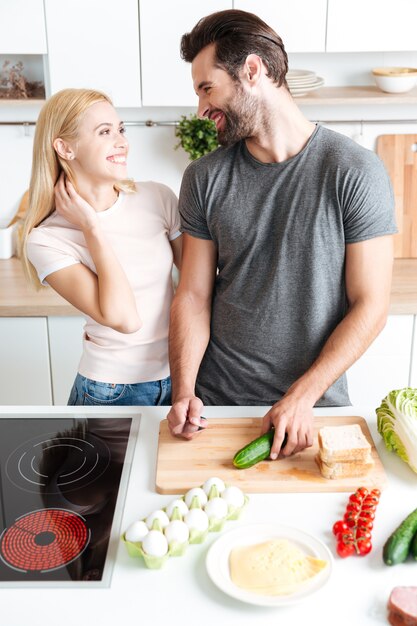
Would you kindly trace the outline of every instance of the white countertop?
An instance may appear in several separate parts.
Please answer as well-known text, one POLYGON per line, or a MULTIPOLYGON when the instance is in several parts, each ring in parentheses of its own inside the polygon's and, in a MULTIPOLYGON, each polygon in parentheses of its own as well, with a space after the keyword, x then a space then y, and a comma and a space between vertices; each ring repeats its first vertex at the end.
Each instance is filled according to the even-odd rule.
MULTIPOLYGON (((205 559, 209 546, 221 535, 212 532, 203 544, 190 546, 184 557, 170 558, 162 570, 148 570, 139 559, 131 559, 120 542, 110 588, 90 589, 0 589, 0 626, 43 626, 57 623, 61 626, 97 624, 104 626, 139 624, 179 626, 252 625, 260 620, 285 624, 303 624, 318 623, 322 626, 368 626, 387 623, 385 606, 392 586, 417 584, 417 563, 411 561, 392 567, 384 566, 382 559, 382 548, 388 536, 417 505, 417 475, 395 455, 387 452, 377 431, 374 410, 368 407, 316 409, 316 415, 360 415, 366 418, 388 476, 388 487, 384 490, 377 510, 373 534, 373 551, 365 557, 339 558, 335 552, 335 540, 331 532, 333 523, 342 517, 349 493, 287 494, 250 494, 250 502, 239 521, 229 521, 222 533, 248 523, 277 523, 296 527, 317 537, 329 547, 334 557, 333 571, 330 580, 322 589, 297 605, 277 608, 266 608, 244 604, 225 595, 210 581, 205 568, 205 559)), ((167 504, 173 497, 155 493, 155 471, 159 421, 167 415, 166 407, 141 407, 133 410, 142 414, 137 445, 135 450, 122 524, 124 530, 132 522, 167 504)), ((97 407, 0 407, 0 416, 15 413, 97 413, 97 407)), ((266 411, 266 407, 205 407, 206 417, 243 417, 262 416, 266 411)), ((100 407, 100 413, 113 411, 100 407)), ((122 407, 113 407, 119 414, 122 407)), ((123 410, 132 414, 131 408, 123 410)))

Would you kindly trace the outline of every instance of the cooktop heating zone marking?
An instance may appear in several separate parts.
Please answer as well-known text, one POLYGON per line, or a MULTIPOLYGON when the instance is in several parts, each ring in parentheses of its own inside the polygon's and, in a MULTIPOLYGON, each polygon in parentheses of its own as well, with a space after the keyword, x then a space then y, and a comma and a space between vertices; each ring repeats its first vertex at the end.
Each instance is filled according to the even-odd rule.
POLYGON ((41 509, 26 514, 16 519, 13 525, 4 530, 0 538, 0 558, 8 566, 20 572, 36 571, 41 573, 57 569, 66 566, 80 556, 86 548, 90 540, 91 533, 86 524, 85 520, 81 515, 65 509, 41 509))
POLYGON ((36 492, 41 488, 47 488, 47 493, 58 493, 62 487, 74 486, 75 489, 82 481, 84 486, 100 477, 110 464, 110 451, 104 442, 89 434, 90 441, 74 437, 48 437, 43 436, 41 440, 28 441, 16 448, 9 456, 6 462, 6 474, 13 484, 23 490, 36 492), (48 463, 44 461, 61 449, 64 456, 70 457, 71 463, 61 472, 56 475, 48 475, 47 471, 48 463), (91 480, 85 481, 90 476, 91 480))

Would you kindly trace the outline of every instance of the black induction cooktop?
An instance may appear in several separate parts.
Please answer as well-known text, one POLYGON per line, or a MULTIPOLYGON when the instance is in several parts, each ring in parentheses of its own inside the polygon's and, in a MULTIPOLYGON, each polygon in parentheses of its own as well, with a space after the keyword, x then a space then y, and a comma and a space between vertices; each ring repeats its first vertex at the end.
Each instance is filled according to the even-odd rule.
POLYGON ((40 585, 84 583, 93 586, 110 583, 112 564, 109 555, 109 547, 112 537, 116 542, 120 532, 120 522, 134 442, 137 431, 138 417, 44 416, 25 416, 1 417, 0 422, 0 585, 14 585, 34 583, 40 585))

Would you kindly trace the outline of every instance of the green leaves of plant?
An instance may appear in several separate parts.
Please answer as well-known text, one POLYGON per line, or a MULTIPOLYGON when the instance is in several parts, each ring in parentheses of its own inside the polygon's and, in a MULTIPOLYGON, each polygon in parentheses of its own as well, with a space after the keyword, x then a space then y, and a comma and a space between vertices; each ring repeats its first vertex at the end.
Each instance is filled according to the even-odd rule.
POLYGON ((181 146, 189 155, 190 160, 195 160, 208 153, 214 150, 219 146, 216 127, 213 121, 207 118, 198 118, 194 113, 189 116, 182 116, 180 121, 175 129, 175 135, 180 140, 175 149, 181 146))

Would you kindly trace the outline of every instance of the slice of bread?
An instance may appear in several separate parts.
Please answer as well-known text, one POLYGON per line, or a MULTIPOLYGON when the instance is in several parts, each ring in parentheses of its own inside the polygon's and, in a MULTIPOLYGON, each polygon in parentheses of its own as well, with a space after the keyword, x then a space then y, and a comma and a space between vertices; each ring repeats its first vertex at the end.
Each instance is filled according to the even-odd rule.
POLYGON ((319 453, 315 458, 317 464, 323 477, 328 479, 345 478, 365 475, 373 466, 374 462, 371 456, 369 462, 353 461, 336 462, 329 464, 324 462, 321 458, 319 453))
POLYGON ((365 437, 359 424, 350 424, 352 425, 330 426, 323 427, 319 430, 318 437, 320 456, 321 460, 326 463, 355 462, 369 463, 371 460, 371 445, 365 437))

